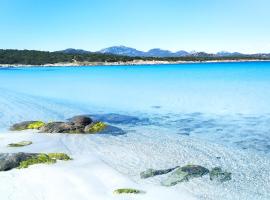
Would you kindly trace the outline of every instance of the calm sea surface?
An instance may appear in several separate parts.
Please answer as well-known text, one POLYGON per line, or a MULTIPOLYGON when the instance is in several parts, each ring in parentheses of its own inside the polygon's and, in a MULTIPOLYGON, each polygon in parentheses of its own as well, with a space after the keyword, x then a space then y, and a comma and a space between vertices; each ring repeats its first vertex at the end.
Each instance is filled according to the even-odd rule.
MULTIPOLYGON (((95 136, 91 140, 91 150, 99 153, 101 158, 115 168, 140 183, 137 173, 148 168, 163 168, 192 163, 204 165, 209 167, 220 166, 233 173, 233 180, 223 185, 217 185, 207 180, 196 180, 178 187, 184 187, 201 199, 270 199, 270 62, 251 62, 249 63, 221 63, 201 64, 120 66, 72 67, 9 68, 0 68, 0 130, 4 132, 13 123, 25 120, 63 120, 75 115, 84 114, 116 113, 134 116, 145 119, 139 124, 117 124, 128 133, 124 136, 114 137, 95 136)), ((156 184, 159 180, 155 179, 149 184, 156 184)))

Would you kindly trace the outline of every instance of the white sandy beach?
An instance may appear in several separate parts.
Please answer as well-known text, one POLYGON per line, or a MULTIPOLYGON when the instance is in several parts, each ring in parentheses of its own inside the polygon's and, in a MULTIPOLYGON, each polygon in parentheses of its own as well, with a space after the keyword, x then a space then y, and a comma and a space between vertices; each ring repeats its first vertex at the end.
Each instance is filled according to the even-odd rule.
POLYGON ((83 141, 77 136, 71 137, 64 135, 44 135, 36 133, 32 133, 32 131, 25 131, 23 132, 13 132, 1 133, 0 140, 0 146, 1 152, 16 152, 20 151, 27 152, 64 152, 70 155, 74 159, 71 161, 60 161, 52 165, 34 165, 26 169, 15 169, 5 172, 0 172, 0 188, 1 200, 15 200, 19 199, 36 200, 53 200, 57 199, 62 200, 72 200, 76 199, 85 200, 93 199, 98 200, 123 199, 141 199, 146 200, 171 199, 181 199, 185 200, 194 199, 187 191, 177 191, 176 189, 146 184, 139 184, 118 172, 104 162, 93 152, 82 152, 80 147, 81 145, 88 146, 87 139, 84 144, 79 144, 83 141), (144 191, 147 193, 136 195, 132 194, 128 195, 121 195, 113 194, 113 191, 119 188, 136 188, 144 191), (33 141, 33 145, 20 148, 10 148, 6 147, 7 144, 19 140, 29 140, 33 141), (76 141, 78 139, 78 145, 76 141))

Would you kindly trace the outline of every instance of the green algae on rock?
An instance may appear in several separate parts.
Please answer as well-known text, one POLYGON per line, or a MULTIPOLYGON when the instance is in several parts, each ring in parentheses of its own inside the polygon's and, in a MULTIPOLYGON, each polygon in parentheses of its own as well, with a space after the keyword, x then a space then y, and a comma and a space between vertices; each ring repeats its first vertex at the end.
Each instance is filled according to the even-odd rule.
POLYGON ((11 126, 10 129, 10 130, 15 131, 20 131, 30 129, 39 129, 45 125, 45 123, 41 121, 26 121, 18 123, 17 123, 11 126))
POLYGON ((30 145, 33 143, 30 141, 23 141, 16 143, 12 143, 8 144, 8 147, 21 147, 30 145))
POLYGON ((88 133, 97 133, 103 131, 107 126, 105 123, 101 122, 97 122, 93 124, 91 124, 85 127, 85 132, 88 133))
POLYGON ((30 129, 39 129, 45 125, 45 123, 41 121, 35 121, 35 122, 28 124, 27 128, 30 129))
POLYGON ((59 160, 63 160, 68 161, 66 160, 71 160, 71 159, 67 154, 63 153, 48 153, 47 155, 52 159, 59 160))
POLYGON ((127 188, 122 188, 120 189, 113 190, 115 191, 112 193, 117 194, 142 194, 146 192, 137 189, 127 188))
POLYGON ((67 161, 72 159, 67 155, 63 153, 52 153, 46 154, 42 153, 33 156, 21 162, 20 163, 18 167, 19 169, 23 168, 27 168, 31 165, 38 164, 52 164, 56 163, 57 160, 63 160, 67 161))

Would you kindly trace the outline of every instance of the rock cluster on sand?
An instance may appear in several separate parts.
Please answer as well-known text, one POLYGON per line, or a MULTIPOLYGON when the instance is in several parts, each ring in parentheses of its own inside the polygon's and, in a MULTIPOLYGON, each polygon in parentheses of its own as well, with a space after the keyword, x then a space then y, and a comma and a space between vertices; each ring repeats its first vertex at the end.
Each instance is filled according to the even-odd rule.
POLYGON ((90 117, 84 116, 75 116, 70 119, 66 122, 54 122, 46 123, 39 121, 27 121, 15 124, 11 126, 10 130, 17 131, 19 131, 29 129, 36 129, 43 133, 63 133, 76 134, 83 133, 85 134, 104 133, 116 135, 124 134, 124 131, 121 129, 104 123, 104 122, 92 120, 90 117))
POLYGON ((173 186, 179 183, 184 181, 188 181, 193 178, 197 178, 209 174, 210 178, 210 180, 214 180, 223 183, 223 182, 231 180, 231 173, 224 171, 219 167, 216 167, 211 170, 199 165, 185 165, 187 166, 180 167, 178 166, 176 167, 163 170, 159 170, 149 169, 145 171, 140 173, 141 178, 143 179, 151 177, 165 174, 170 173, 168 177, 160 183, 164 186, 173 186))
POLYGON ((20 152, 18 153, 0 153, 0 171, 5 171, 10 170, 14 168, 26 168, 31 165, 44 163, 45 164, 52 164, 56 162, 58 160, 71 160, 71 159, 67 154, 61 153, 50 153, 46 154, 42 153, 24 153, 20 152))

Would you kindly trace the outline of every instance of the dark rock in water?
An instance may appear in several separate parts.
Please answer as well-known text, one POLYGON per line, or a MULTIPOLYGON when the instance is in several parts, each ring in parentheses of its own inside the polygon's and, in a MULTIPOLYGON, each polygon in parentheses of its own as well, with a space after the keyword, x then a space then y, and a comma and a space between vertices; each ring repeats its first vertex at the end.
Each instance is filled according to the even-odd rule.
POLYGON ((19 131, 29 129, 38 129, 45 125, 45 123, 40 121, 23 121, 25 122, 17 123, 15 124, 10 127, 10 130, 15 131, 19 131))
POLYGON ((140 173, 140 177, 143 179, 146 179, 147 178, 156 176, 166 174, 176 169, 177 167, 178 169, 178 166, 176 167, 162 170, 148 169, 145 171, 140 173))
POLYGON ((49 123, 40 128, 40 132, 49 133, 84 133, 84 126, 80 126, 75 124, 71 122, 53 122, 49 123))
POLYGON ((0 171, 6 171, 11 169, 16 168, 20 165, 21 162, 26 160, 38 154, 28 153, 0 153, 0 171))
POLYGON ((95 120, 98 121, 102 121, 110 123, 119 124, 130 124, 145 123, 149 123, 149 120, 146 118, 141 119, 137 117, 126 115, 117 114, 113 113, 108 113, 110 114, 100 114, 88 115, 91 117, 95 120))
POLYGON ((216 167, 212 169, 209 174, 210 176, 210 180, 214 180, 222 183, 227 181, 231 180, 231 173, 226 171, 223 171, 220 167, 216 167))
POLYGON ((90 124, 86 126, 79 126, 71 122, 52 122, 47 124, 39 130, 41 131, 39 132, 48 133, 60 133, 79 134, 102 134, 121 135, 126 133, 121 129, 117 127, 112 126, 105 124, 102 122, 97 122, 90 124))
POLYGON ((173 186, 180 182, 187 181, 190 179, 198 177, 201 177, 209 173, 209 170, 206 168, 199 165, 185 165, 187 166, 179 167, 170 174, 168 178, 163 181, 162 180, 162 185, 167 186, 173 186))
POLYGON ((69 121, 75 124, 75 125, 82 126, 86 126, 92 123, 93 121, 91 118, 83 115, 78 115, 80 116, 75 116, 69 119, 69 121))

